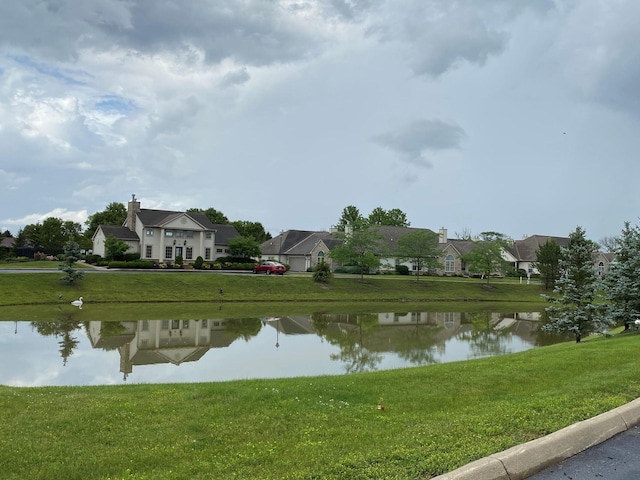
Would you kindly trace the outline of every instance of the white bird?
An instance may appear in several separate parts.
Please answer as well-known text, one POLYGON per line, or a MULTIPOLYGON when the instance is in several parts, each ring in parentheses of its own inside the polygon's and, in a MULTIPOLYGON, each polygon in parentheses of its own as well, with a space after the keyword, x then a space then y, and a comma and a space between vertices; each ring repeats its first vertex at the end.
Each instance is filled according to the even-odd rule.
POLYGON ((83 302, 83 298, 82 296, 77 300, 75 300, 71 302, 70 301, 71 305, 79 307, 79 309, 82 309, 83 302))

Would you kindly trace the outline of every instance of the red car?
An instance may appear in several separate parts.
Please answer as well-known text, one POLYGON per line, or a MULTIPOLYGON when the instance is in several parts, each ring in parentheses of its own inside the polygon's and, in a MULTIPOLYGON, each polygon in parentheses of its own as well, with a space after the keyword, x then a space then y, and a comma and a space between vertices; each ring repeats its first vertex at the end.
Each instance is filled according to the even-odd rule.
POLYGON ((274 274, 284 275, 286 271, 286 267, 282 264, 278 262, 272 261, 264 261, 256 265, 253 269, 253 273, 265 273, 269 275, 274 274))

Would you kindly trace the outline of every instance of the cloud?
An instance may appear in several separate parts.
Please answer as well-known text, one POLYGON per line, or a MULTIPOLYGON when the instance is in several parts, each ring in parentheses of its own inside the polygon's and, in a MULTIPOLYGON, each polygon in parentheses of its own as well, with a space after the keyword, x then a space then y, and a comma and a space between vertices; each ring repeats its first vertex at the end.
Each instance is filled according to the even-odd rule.
MULTIPOLYGON (((72 221, 84 225, 84 223, 87 219, 89 214, 88 214, 87 210, 72 211, 62 208, 55 208, 45 213, 33 213, 20 218, 16 218, 0 219, 0 224, 8 226, 16 226, 21 227, 25 225, 40 223, 48 218, 52 217, 61 219, 64 221, 72 221)), ((11 232, 16 236, 18 232, 11 232)))
POLYGON ((411 164, 424 167, 432 166, 430 159, 426 158, 426 153, 435 153, 443 150, 460 148, 460 143, 466 135, 464 131, 460 126, 444 122, 440 120, 418 120, 401 129, 391 132, 381 134, 374 137, 373 141, 379 145, 400 154, 401 159, 411 164))

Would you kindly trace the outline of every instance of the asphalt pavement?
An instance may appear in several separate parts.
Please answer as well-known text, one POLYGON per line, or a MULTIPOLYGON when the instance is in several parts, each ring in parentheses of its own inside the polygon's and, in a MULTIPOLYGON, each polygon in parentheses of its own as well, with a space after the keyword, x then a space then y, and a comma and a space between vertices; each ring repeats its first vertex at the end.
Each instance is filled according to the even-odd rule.
POLYGON ((627 404, 587 420, 569 426, 551 434, 478 460, 453 471, 437 477, 433 480, 559 480, 640 480, 640 457, 637 453, 640 437, 640 398, 627 404))
POLYGON ((544 470, 528 478, 528 480, 635 480, 640 479, 640 456, 638 450, 640 446, 640 426, 635 426, 596 446, 590 448, 570 458, 544 470))

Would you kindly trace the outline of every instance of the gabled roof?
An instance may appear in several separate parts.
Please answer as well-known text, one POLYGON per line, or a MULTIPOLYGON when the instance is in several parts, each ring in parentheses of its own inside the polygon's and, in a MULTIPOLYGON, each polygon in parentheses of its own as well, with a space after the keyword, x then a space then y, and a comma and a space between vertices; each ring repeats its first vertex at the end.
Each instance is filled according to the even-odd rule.
POLYGON ((16 241, 14 237, 2 237, 1 241, 0 242, 0 247, 9 249, 14 247, 16 241))
POLYGON ((100 225, 98 228, 102 230, 103 234, 107 237, 112 236, 117 239, 125 241, 139 241, 139 237, 136 232, 131 231, 128 227, 111 225, 100 225))
POLYGON ((295 230, 288 230, 269 240, 261 244, 260 248, 263 255, 276 255, 280 254, 287 255, 304 255, 310 253, 319 241, 323 241, 327 247, 331 248, 342 241, 333 234, 329 232, 319 232, 295 230))
POLYGON ((544 236, 540 235, 534 235, 523 239, 514 241, 512 252, 519 261, 524 261, 535 262, 537 259, 537 252, 540 246, 553 239, 560 247, 564 248, 568 246, 569 238, 565 237, 544 236))
POLYGON ((444 251, 448 247, 452 248, 460 255, 464 255, 469 253, 475 247, 475 242, 471 240, 457 239, 448 239, 446 243, 440 243, 439 246, 440 250, 444 251))
POLYGON ((213 228, 215 231, 215 241, 216 245, 228 245, 230 240, 234 238, 239 237, 240 235, 234 226, 230 225, 212 224, 213 228))
POLYGON ((205 214, 200 212, 181 212, 161 210, 141 209, 135 213, 144 226, 153 227, 161 227, 178 217, 183 215, 189 217, 194 221, 202 226, 206 230, 215 230, 215 227, 205 214))

